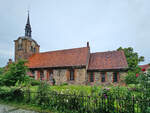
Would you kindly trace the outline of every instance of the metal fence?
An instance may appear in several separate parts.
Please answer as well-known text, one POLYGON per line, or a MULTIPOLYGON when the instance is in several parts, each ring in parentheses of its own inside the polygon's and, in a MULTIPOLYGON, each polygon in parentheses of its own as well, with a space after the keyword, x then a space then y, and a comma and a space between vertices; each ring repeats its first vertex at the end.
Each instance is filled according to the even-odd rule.
POLYGON ((103 95, 83 96, 74 94, 70 95, 54 93, 46 93, 46 94, 38 92, 34 92, 26 91, 25 94, 25 102, 30 102, 28 103, 34 104, 36 103, 37 105, 42 106, 43 109, 56 109, 59 111, 69 113, 69 111, 75 113, 149 113, 148 110, 148 109, 150 105, 150 100, 142 98, 131 96, 125 97, 127 98, 117 96, 109 95, 101 94, 103 95))

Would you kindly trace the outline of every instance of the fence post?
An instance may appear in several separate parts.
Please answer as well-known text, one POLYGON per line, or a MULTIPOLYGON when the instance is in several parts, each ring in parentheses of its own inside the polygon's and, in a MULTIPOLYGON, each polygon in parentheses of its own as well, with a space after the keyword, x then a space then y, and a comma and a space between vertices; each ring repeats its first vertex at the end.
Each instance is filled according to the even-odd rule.
POLYGON ((133 106, 132 110, 133 108, 133 113, 135 113, 135 108, 134 110, 135 105, 134 107, 135 101, 134 94, 133 97, 133 99, 132 97, 133 101, 132 105, 133 103, 132 108, 133 106))

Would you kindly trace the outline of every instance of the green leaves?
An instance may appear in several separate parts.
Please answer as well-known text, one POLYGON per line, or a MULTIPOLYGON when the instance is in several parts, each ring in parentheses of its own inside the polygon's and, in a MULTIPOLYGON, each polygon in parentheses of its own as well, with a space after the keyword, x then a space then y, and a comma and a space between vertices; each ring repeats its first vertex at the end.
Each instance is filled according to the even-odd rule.
POLYGON ((26 80, 26 74, 28 70, 27 66, 25 66, 26 61, 22 60, 19 61, 8 65, 8 66, 7 70, 4 74, 2 78, 2 81, 4 85, 9 86, 14 86, 18 80, 19 82, 19 83, 27 81, 26 80))
POLYGON ((129 70, 134 71, 138 71, 139 70, 138 67, 139 69, 138 65, 139 63, 144 61, 144 56, 139 56, 137 52, 134 52, 134 51, 132 47, 124 48, 121 47, 116 50, 120 51, 120 50, 124 51, 124 53, 126 57, 129 68, 129 70))
POLYGON ((137 84, 137 79, 136 74, 139 73, 140 73, 141 69, 138 65, 139 63, 144 61, 144 56, 139 56, 137 52, 134 52, 133 48, 132 47, 124 48, 121 47, 116 50, 120 51, 120 50, 124 51, 124 55, 125 54, 129 69, 128 72, 128 74, 125 78, 125 83, 128 84, 137 84))
POLYGON ((137 78, 135 72, 129 71, 127 76, 125 76, 125 83, 128 84, 137 84, 138 82, 137 83, 137 78))
POLYGON ((4 68, 0 68, 0 77, 4 72, 4 68))

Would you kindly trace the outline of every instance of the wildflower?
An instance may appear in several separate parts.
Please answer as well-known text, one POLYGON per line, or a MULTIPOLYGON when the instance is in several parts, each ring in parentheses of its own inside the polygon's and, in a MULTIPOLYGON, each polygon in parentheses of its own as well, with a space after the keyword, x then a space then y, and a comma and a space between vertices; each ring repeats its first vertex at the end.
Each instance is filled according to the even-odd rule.
POLYGON ((145 68, 143 68, 142 70, 144 73, 145 69, 145 68))
POLYGON ((138 75, 140 74, 136 74, 136 77, 140 76, 138 75))
POLYGON ((107 91, 111 90, 109 89, 111 88, 106 88, 107 91))
POLYGON ((62 90, 60 94, 64 94, 62 90))
POLYGON ((104 93, 104 97, 107 98, 107 95, 105 94, 104 93))
POLYGON ((68 104, 68 99, 64 99, 66 103, 67 102, 68 104))

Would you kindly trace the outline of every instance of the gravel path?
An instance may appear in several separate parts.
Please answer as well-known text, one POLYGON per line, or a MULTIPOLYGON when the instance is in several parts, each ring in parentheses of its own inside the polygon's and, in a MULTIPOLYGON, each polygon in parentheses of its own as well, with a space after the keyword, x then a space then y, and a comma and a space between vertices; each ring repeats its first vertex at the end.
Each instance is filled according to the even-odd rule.
POLYGON ((0 104, 0 113, 37 113, 39 112, 25 110, 13 107, 5 105, 0 104))

